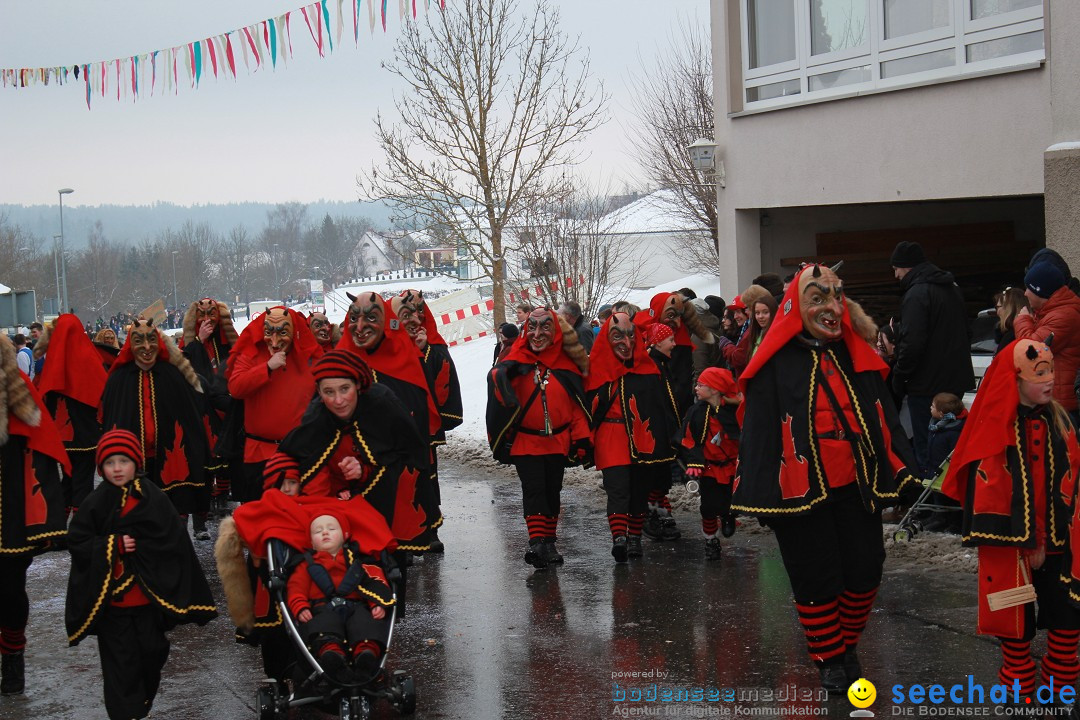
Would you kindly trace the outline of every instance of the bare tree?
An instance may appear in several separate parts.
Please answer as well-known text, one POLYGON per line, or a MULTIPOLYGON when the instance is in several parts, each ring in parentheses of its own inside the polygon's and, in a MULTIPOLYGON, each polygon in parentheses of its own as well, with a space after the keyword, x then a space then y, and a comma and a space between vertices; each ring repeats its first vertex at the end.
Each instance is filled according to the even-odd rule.
POLYGON ((547 195, 546 189, 561 182, 559 174, 579 160, 573 146, 603 121, 604 92, 590 80, 588 55, 559 29, 558 13, 544 0, 528 6, 508 0, 462 0, 425 16, 425 22, 407 24, 396 43, 394 60, 386 67, 409 85, 409 92, 395 101, 397 124, 379 114, 376 119, 376 137, 385 154, 385 162, 357 179, 362 195, 386 199, 417 214, 428 224, 454 228, 455 245, 465 249, 493 286, 495 323, 505 321, 505 283, 504 230, 523 210, 526 199, 547 195))
POLYGON ((195 224, 187 220, 177 232, 168 234, 170 254, 176 250, 177 308, 184 309, 191 301, 208 296, 210 291, 212 262, 218 257, 221 239, 206 222, 195 224))
POLYGON ((307 206, 301 203, 291 202, 277 205, 274 209, 267 212, 267 225, 261 233, 259 245, 271 272, 270 276, 277 299, 284 300, 286 295, 285 289, 308 274, 304 262, 304 252, 302 238, 306 216, 307 206))
POLYGON ((535 286, 541 287, 541 298, 548 306, 555 307, 563 301, 572 300, 579 303, 586 318, 594 315, 610 286, 633 287, 639 262, 634 249, 624 238, 611 232, 611 203, 606 195, 576 187, 561 196, 541 198, 532 203, 515 228, 514 240, 507 242, 512 255, 521 259, 521 263, 512 267, 510 284, 514 287, 532 292, 535 286))
POLYGON ((332 286, 337 286, 350 277, 350 262, 364 233, 371 225, 370 220, 341 218, 333 220, 328 213, 319 225, 311 228, 304 233, 304 245, 307 267, 313 271, 318 268, 314 275, 329 280, 332 286))
POLYGON ((673 258, 685 269, 716 268, 718 261, 719 243, 715 183, 712 177, 694 168, 686 148, 698 138, 712 139, 713 133, 712 70, 709 38, 699 29, 686 23, 682 29, 682 37, 673 43, 671 53, 644 69, 633 83, 638 110, 636 122, 631 132, 635 154, 651 185, 672 191, 675 199, 675 212, 687 225, 701 230, 686 233, 682 239, 686 252, 685 257, 673 258))
POLYGON ((217 275, 220 283, 227 295, 229 303, 249 301, 250 276, 254 250, 253 243, 244 225, 237 225, 231 229, 227 237, 222 240, 219 256, 220 261, 217 267, 217 275))
POLYGON ((69 271, 70 279, 75 282, 72 294, 74 298, 72 303, 84 319, 89 320, 99 317, 107 317, 114 312, 112 305, 119 302, 119 288, 124 279, 119 271, 123 256, 123 249, 106 238, 102 222, 98 219, 91 228, 86 247, 78 254, 69 271))

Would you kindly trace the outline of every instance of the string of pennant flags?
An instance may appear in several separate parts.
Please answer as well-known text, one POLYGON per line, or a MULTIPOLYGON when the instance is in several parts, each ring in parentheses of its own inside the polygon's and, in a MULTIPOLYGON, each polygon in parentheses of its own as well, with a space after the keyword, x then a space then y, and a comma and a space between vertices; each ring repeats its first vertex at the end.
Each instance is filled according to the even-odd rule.
MULTIPOLYGON (((133 101, 144 95, 159 92, 176 93, 183 82, 194 89, 208 75, 237 78, 240 62, 249 74, 262 68, 276 69, 279 61, 284 65, 294 56, 292 30, 299 14, 321 58, 340 46, 346 22, 346 1, 351 12, 354 45, 359 43, 363 0, 318 0, 307 5, 238 29, 172 47, 116 59, 50 67, 24 68, 0 68, 0 86, 16 88, 83 83, 88 110, 94 95, 105 97, 115 94, 118 101, 130 97, 133 101)), ((388 0, 367 0, 367 21, 372 35, 379 22, 386 33, 388 0)), ((417 0, 398 0, 400 20, 417 17, 417 0)), ((446 0, 435 0, 438 7, 444 10, 446 0)), ((426 11, 433 0, 423 0, 426 11)))

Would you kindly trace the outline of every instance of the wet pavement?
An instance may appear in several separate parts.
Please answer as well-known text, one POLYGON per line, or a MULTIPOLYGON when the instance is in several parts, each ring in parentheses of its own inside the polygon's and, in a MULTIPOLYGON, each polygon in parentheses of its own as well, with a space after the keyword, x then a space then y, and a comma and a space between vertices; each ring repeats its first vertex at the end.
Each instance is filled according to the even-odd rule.
MULTIPOLYGON (((817 688, 817 672, 809 663, 775 543, 768 534, 740 532, 725 542, 723 560, 706 564, 697 514, 677 513, 683 540, 666 543, 645 542, 645 558, 623 566, 613 563, 599 478, 565 489, 559 546, 567 562, 561 567, 536 572, 522 561, 527 536, 520 512, 520 489, 512 470, 492 471, 441 464, 447 555, 421 558, 409 572, 409 613, 396 627, 389 666, 407 670, 417 681, 417 718, 592 718, 620 716, 702 717, 745 714, 747 708, 780 707, 787 713, 845 716, 853 709, 846 699, 799 701, 817 688), (688 699, 661 703, 665 688, 688 699)), ((995 683, 999 653, 993 641, 975 635, 975 576, 937 571, 933 566, 892 568, 888 562, 884 584, 859 651, 866 677, 878 687, 877 716, 901 714, 890 705, 893 684, 938 683, 995 683)), ((56 553, 36 559, 31 569, 31 622, 28 632, 26 696, 0 698, 0 719, 104 718, 96 638, 67 649, 62 625, 68 559, 56 553)), ((261 676, 258 649, 234 644, 231 622, 223 616, 203 628, 183 627, 171 632, 172 652, 151 718, 255 718, 254 697, 261 676)), ((211 543, 200 543, 200 555, 220 601, 220 585, 212 568, 211 543)), ((397 716, 387 704, 376 706, 376 718, 397 716)), ((325 717, 310 709, 294 717, 325 717)))

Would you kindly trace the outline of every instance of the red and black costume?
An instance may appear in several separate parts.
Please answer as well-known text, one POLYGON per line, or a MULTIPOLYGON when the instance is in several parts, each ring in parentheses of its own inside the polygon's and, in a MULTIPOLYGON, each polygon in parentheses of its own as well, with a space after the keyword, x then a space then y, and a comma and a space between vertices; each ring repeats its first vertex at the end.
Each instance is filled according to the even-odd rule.
POLYGON ((689 475, 699 478, 700 506, 703 533, 707 539, 715 538, 719 522, 724 524, 724 534, 727 538, 734 532, 734 519, 731 509, 732 488, 736 472, 739 449, 740 430, 736 416, 736 406, 723 402, 723 398, 737 395, 737 388, 730 370, 712 367, 704 369, 698 381, 722 393, 720 404, 715 406, 704 400, 698 400, 689 410, 683 420, 679 436, 679 452, 689 475))
POLYGON ((648 507, 648 497, 651 489, 670 475, 670 462, 676 457, 670 441, 678 427, 678 415, 671 388, 646 350, 642 332, 637 332, 627 313, 613 313, 600 329, 590 355, 590 371, 584 385, 591 410, 595 465, 602 473, 607 499, 607 515, 613 543, 612 553, 618 563, 642 555, 640 537, 648 507))
POLYGON ((232 408, 232 400, 227 387, 226 372, 229 355, 238 338, 227 304, 207 297, 192 303, 186 312, 183 321, 183 332, 179 346, 197 374, 203 378, 208 399, 207 430, 212 457, 208 469, 213 478, 212 496, 227 500, 233 479, 242 473, 242 457, 233 451, 242 443, 242 424, 225 422, 232 408), (202 323, 213 323, 213 331, 201 342, 199 336, 202 323), (222 452, 218 452, 219 440, 226 432, 234 435, 222 447, 222 452))
POLYGON ((774 324, 738 381, 746 396, 741 408, 742 430, 739 461, 731 508, 757 517, 774 530, 812 657, 821 670, 823 683, 828 690, 842 690, 861 675, 855 649, 880 584, 885 556, 880 508, 897 503, 901 486, 915 480, 917 466, 884 382, 887 368, 867 342, 855 331, 839 279, 829 268, 816 265, 803 268, 787 292, 774 324))
POLYGON ((93 489, 94 473, 94 455, 101 430, 98 420, 98 412, 108 375, 100 363, 97 351, 88 338, 77 316, 65 314, 58 317, 45 332, 35 349, 35 355, 41 356, 48 352, 49 362, 45 363, 36 384, 56 425, 71 463, 71 474, 65 473, 63 479, 64 503, 67 508, 77 509, 81 501, 93 489))
POLYGON ((515 465, 522 485, 524 515, 530 538, 530 549, 525 559, 539 569, 562 560, 555 551, 556 534, 561 502, 560 498, 565 467, 587 460, 592 448, 589 415, 584 395, 583 374, 588 368, 588 358, 572 330, 549 307, 534 310, 526 322, 527 331, 518 338, 505 359, 488 373, 488 397, 486 419, 489 444, 497 461, 515 465), (546 345, 534 350, 530 341, 539 329, 547 333, 546 345), (564 336, 570 341, 564 349, 564 336))
POLYGON ((0 334, 0 665, 0 688, 4 695, 22 693, 24 685, 24 662, 25 632, 29 615, 29 602, 26 590, 26 574, 34 556, 52 548, 66 536, 66 514, 63 499, 58 464, 70 475, 71 469, 61 438, 33 384, 17 367, 14 347, 6 335, 0 334))
POLYGON ((242 502, 258 499, 263 489, 263 471, 265 463, 277 450, 279 443, 290 431, 298 426, 315 393, 315 382, 310 369, 310 364, 318 352, 315 340, 302 316, 295 311, 278 306, 267 310, 245 327, 231 353, 227 375, 229 392, 234 399, 243 402, 243 422, 245 439, 243 480, 233 490, 233 499, 242 502), (280 347, 282 342, 286 358, 284 366, 271 370, 268 364, 274 354, 269 346, 280 347))
MULTIPOLYGON (((347 326, 337 348, 358 355, 370 369, 373 387, 379 384, 389 389, 401 402, 411 416, 427 456, 423 463, 411 465, 421 473, 417 480, 416 493, 417 502, 426 512, 425 528, 435 532, 444 519, 438 509, 438 489, 431 465, 433 439, 441 432, 443 422, 428 384, 418 349, 405 331, 391 306, 375 293, 363 293, 354 298, 347 317, 347 326)), ((421 545, 430 546, 431 536, 426 534, 423 541, 406 543, 419 551, 421 545)))
POLYGON ((1080 476, 1080 447, 1066 411, 1055 403, 1031 406, 1021 404, 1017 378, 1041 382, 1031 370, 1041 364, 1050 370, 1045 382, 1053 384, 1053 356, 1043 341, 1024 339, 1008 344, 996 356, 985 375, 953 455, 941 491, 963 505, 962 536, 964 546, 978 547, 979 567, 978 632, 1000 638, 1003 660, 999 680, 1011 687, 1017 680, 1025 696, 1034 693, 1038 674, 1030 650, 1036 629, 1048 629, 1047 650, 1041 665, 1041 682, 1056 689, 1075 685, 1080 671, 1077 654, 1080 631, 1080 508, 1076 498, 1080 476), (986 595, 1029 583, 1034 584, 1038 613, 1032 603, 991 611, 986 595), (1043 562, 1034 559, 1035 554, 1044 554, 1043 562))
MULTIPOLYGON (((165 631, 184 623, 205 624, 217 616, 214 600, 189 537, 170 500, 153 484, 139 474, 121 488, 106 479, 87 497, 70 524, 68 539, 72 559, 65 614, 69 645, 77 645, 88 635, 97 635, 103 675, 106 710, 113 720, 145 717, 150 711, 170 647, 165 631), (135 551, 124 552, 123 536, 135 538, 135 551)), ((141 441, 129 431, 111 431, 102 436, 97 455, 99 469, 108 457, 119 453, 132 458, 141 469, 141 441)))
POLYGON ((205 401, 200 382, 190 365, 177 348, 145 321, 135 321, 107 379, 100 408, 102 430, 123 429, 131 431, 141 440, 146 476, 164 491, 180 514, 185 515, 205 509, 209 449, 204 420, 205 401), (137 333, 147 335, 157 350, 151 367, 144 369, 137 364, 132 342, 137 333))

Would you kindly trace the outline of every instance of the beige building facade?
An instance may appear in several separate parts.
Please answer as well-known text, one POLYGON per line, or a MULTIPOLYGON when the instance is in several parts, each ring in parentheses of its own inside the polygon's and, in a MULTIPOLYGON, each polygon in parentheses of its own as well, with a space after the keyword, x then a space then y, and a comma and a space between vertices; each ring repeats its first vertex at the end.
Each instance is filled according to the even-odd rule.
POLYGON ((970 294, 977 296, 996 284, 1020 283, 1029 253, 1044 244, 1057 250, 1080 273, 1080 41, 1080 4, 1073 0, 711 0, 716 154, 726 173, 725 187, 718 187, 721 280, 724 288, 744 288, 758 272, 791 273, 804 258, 844 259, 854 281, 871 293, 883 293, 890 275, 888 252, 898 239, 920 239, 932 260, 971 281, 970 294))

